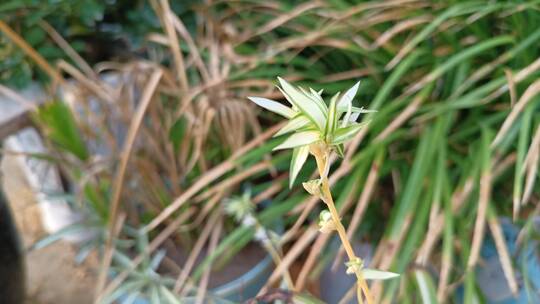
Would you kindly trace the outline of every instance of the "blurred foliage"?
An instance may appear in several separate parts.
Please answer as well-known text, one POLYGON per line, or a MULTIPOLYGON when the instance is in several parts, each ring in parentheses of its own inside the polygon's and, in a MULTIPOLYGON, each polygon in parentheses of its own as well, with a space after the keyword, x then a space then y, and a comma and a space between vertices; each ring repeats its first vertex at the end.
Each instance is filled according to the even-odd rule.
MULTIPOLYGON (((69 60, 63 50, 49 37, 47 33, 40 25, 41 20, 47 22, 86 60, 91 64, 115 58, 129 58, 140 49, 147 34, 160 28, 160 24, 152 10, 150 3, 144 0, 3 0, 0 4, 0 19, 6 22, 49 62, 53 63, 60 59, 69 60)), ((46 75, 36 68, 35 64, 14 46, 4 35, 0 34, 0 83, 20 88, 26 86, 31 80, 46 81, 46 75)), ((171 7, 174 12, 188 20, 192 20, 192 13, 189 9, 197 1, 189 0, 187 1, 174 1, 171 7)))

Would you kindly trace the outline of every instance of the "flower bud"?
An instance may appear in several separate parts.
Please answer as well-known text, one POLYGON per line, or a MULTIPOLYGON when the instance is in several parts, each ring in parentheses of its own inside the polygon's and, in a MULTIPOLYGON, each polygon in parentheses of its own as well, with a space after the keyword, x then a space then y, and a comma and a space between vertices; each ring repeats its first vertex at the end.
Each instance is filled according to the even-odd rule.
POLYGON ((303 183, 303 186, 306 191, 310 194, 314 196, 320 197, 321 195, 321 184, 320 179, 316 179, 314 180, 310 180, 306 182, 303 183))
POLYGON ((335 230, 336 230, 336 225, 332 217, 331 213, 327 210, 323 210, 320 214, 319 219, 319 224, 318 222, 319 227, 319 231, 323 233, 329 233, 335 230))
POLYGON ((363 262, 360 258, 356 257, 347 262, 345 264, 347 268, 346 273, 350 275, 355 274, 361 271, 362 271, 363 267, 364 267, 363 262))

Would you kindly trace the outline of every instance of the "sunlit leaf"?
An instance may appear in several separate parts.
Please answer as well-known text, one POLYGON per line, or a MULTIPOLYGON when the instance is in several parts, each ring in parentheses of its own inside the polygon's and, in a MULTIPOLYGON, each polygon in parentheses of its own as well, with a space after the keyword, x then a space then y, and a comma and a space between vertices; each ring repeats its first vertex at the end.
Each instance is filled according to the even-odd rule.
POLYGON ((315 104, 323 113, 327 113, 327 108, 325 103, 321 96, 315 92, 311 87, 309 91, 305 89, 302 87, 298 87, 301 93, 302 93, 307 97, 312 100, 315 104))
POLYGON ((292 188, 292 186, 299 172, 303 166, 309 154, 309 147, 310 146, 306 145, 305 146, 301 146, 294 149, 290 167, 289 187, 292 188))
POLYGON ((325 129, 325 135, 327 136, 332 134, 336 128, 337 126, 338 121, 337 107, 336 109, 337 104, 337 100, 339 96, 339 92, 332 97, 329 108, 325 129))
POLYGON ((276 137, 290 132, 295 131, 306 126, 311 122, 308 118, 303 115, 299 115, 294 118, 288 121, 288 123, 275 134, 274 137, 276 137))
POLYGON ((301 132, 295 133, 288 137, 284 142, 273 149, 274 150, 279 150, 284 149, 293 148, 305 145, 308 145, 319 140, 319 132, 315 131, 303 131, 305 132, 301 132))
POLYGON ((376 110, 368 110, 361 107, 360 108, 356 107, 352 107, 351 110, 352 113, 374 113, 378 111, 376 110))
POLYGON ((360 113, 356 112, 357 113, 352 113, 347 122, 348 123, 352 122, 356 122, 358 118, 360 115, 360 113))
POLYGON ((385 280, 395 278, 400 276, 400 275, 396 273, 378 270, 374 269, 369 269, 367 268, 362 270, 363 276, 366 280, 385 280))
POLYGON ((343 143, 348 140, 352 138, 358 131, 366 125, 366 123, 356 123, 346 127, 337 129, 334 133, 333 135, 334 135, 331 142, 332 145, 337 145, 343 143))
POLYGON ((287 118, 291 118, 297 113, 290 108, 282 104, 272 100, 266 98, 256 97, 248 97, 249 99, 258 105, 268 110, 285 117, 287 118))
POLYGON ((352 105, 352 101, 357 92, 358 89, 360 84, 359 80, 355 85, 345 92, 345 93, 340 99, 337 105, 338 110, 342 112, 346 111, 349 107, 349 105, 352 105))
POLYGON ((319 129, 322 130, 324 129, 326 113, 324 111, 314 100, 295 88, 290 84, 283 79, 282 78, 278 78, 284 92, 290 99, 289 101, 301 111, 308 118, 316 124, 319 129))

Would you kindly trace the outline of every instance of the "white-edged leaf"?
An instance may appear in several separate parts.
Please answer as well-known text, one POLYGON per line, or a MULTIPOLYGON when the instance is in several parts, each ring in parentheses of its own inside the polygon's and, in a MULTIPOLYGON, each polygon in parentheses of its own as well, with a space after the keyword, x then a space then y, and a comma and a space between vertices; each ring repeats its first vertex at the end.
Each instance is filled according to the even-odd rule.
POLYGON ((297 108, 319 128, 319 130, 323 130, 324 128, 326 113, 324 112, 325 104, 322 109, 320 104, 294 87, 283 79, 278 77, 283 92, 286 97, 289 96, 288 100, 297 108))
POLYGON ((309 88, 309 91, 305 89, 302 87, 298 87, 302 93, 314 102, 319 108, 322 112, 326 114, 327 110, 326 104, 325 103, 321 96, 311 88, 309 88))
POLYGON ((292 117, 296 114, 294 110, 276 101, 265 98, 259 97, 248 97, 248 99, 249 99, 258 105, 270 111, 285 117, 287 118, 291 118, 292 117))
POLYGON ((278 85, 276 85, 276 87, 283 95, 289 103, 292 106, 293 110, 298 110, 298 109, 295 104, 292 100, 292 98, 278 85))
POLYGON ((309 88, 310 92, 312 97, 317 99, 317 100, 323 104, 324 104, 324 100, 323 100, 321 95, 322 91, 321 89, 320 93, 311 88, 309 88))
POLYGON ((337 105, 337 101, 340 93, 336 93, 331 99, 326 122, 325 129, 325 135, 328 135, 333 133, 337 126, 338 120, 337 105))
POLYGON ((303 94, 303 96, 309 100, 315 105, 319 108, 318 109, 326 115, 327 111, 327 108, 325 103, 321 96, 317 95, 314 95, 305 89, 301 87, 295 87, 289 83, 288 83, 290 87, 295 88, 298 93, 303 94))
POLYGON ((305 131, 301 132, 295 133, 290 136, 282 143, 272 150, 278 150, 298 147, 304 145, 308 145, 319 140, 319 131, 305 131))
MULTIPOLYGON (((342 122, 341 127, 346 127, 349 123, 350 118, 352 111, 352 102, 349 102, 347 105, 347 110, 342 122)), ((356 114, 360 114, 358 113, 353 113, 356 114)))
POLYGON ((357 113, 352 113, 349 118, 347 122, 345 123, 352 123, 356 122, 358 118, 360 115, 360 113, 356 112, 357 113))
POLYGON ((384 271, 373 269, 366 268, 362 270, 362 272, 364 279, 369 280, 385 280, 395 278, 400 276, 399 274, 391 272, 384 271))
POLYGON ((337 108, 342 112, 346 111, 350 103, 352 106, 352 101, 356 94, 358 90, 360 84, 359 80, 355 85, 346 91, 339 101, 338 104, 337 108))
POLYGON ((352 107, 351 109, 351 113, 347 121, 347 114, 342 121, 342 127, 347 125, 349 123, 353 123, 357 121, 361 113, 371 113, 378 112, 375 110, 366 110, 362 108, 352 107))
POLYGON ((305 146, 301 146, 294 149, 290 166, 289 187, 292 188, 292 186, 297 176, 304 164, 309 154, 309 146, 307 145, 303 145, 305 146))
POLYGON ((352 113, 374 113, 378 111, 376 110, 372 110, 364 109, 363 107, 357 108, 359 107, 352 107, 351 110, 352 113))
POLYGON ((331 144, 334 145, 340 144, 345 142, 353 137, 360 129, 364 127, 367 123, 355 123, 342 128, 338 128, 333 134, 333 136, 331 144))
POLYGON ((311 94, 316 95, 320 97, 321 93, 320 95, 319 92, 315 91, 314 89, 310 87, 309 90, 311 93, 311 94))
POLYGON ((294 131, 306 126, 311 122, 308 118, 303 115, 299 115, 289 120, 287 124, 277 132, 274 136, 275 137, 294 131))

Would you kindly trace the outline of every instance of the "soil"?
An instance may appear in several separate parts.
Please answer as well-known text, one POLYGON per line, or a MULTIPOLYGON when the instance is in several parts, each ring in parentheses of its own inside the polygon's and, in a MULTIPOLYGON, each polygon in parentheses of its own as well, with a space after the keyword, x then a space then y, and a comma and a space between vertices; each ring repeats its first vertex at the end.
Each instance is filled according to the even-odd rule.
MULTIPOLYGON (((81 304, 92 303, 93 297, 92 289, 95 284, 95 274, 89 269, 95 269, 95 258, 91 257, 82 265, 75 264, 76 249, 74 245, 60 241, 41 249, 27 252, 26 261, 28 304, 69 304, 76 303, 81 304)), ((46 236, 46 232, 42 228, 39 210, 35 199, 17 163, 12 156, 4 156, 1 164, 3 188, 7 197, 25 248, 29 248, 36 241, 46 236)))

